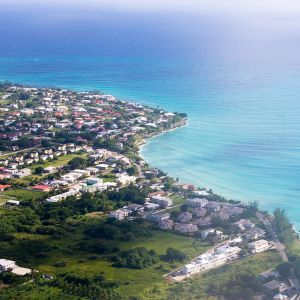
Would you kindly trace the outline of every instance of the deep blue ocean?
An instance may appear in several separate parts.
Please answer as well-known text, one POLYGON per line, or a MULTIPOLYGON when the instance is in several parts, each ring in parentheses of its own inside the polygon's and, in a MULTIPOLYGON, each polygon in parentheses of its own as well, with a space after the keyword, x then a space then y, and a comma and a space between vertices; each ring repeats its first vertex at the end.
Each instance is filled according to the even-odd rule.
POLYGON ((187 126, 152 139, 142 150, 143 157, 151 164, 186 182, 209 188, 228 197, 245 201, 259 200, 260 207, 271 211, 276 207, 284 207, 295 224, 300 228, 300 24, 298 16, 283 18, 272 16, 244 16, 213 14, 144 13, 107 11, 70 11, 22 9, 9 8, 0 12, 0 79, 31 85, 64 87, 78 90, 97 89, 114 94, 120 98, 144 103, 174 111, 187 112, 189 119, 187 126))

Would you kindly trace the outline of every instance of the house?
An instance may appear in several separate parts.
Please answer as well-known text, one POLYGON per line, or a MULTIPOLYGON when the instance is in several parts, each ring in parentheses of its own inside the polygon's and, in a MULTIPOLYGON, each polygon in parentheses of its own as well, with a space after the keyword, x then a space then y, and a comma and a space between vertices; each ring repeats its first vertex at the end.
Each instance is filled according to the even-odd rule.
POLYGON ((189 223, 188 224, 184 223, 185 224, 176 223, 174 226, 174 230, 179 232, 182 233, 192 234, 198 231, 198 227, 196 225, 189 223))
POLYGON ((223 232, 220 231, 213 228, 208 228, 210 229, 203 230, 201 233, 201 237, 204 241, 205 240, 210 236, 214 237, 218 237, 220 240, 223 236, 223 232))
POLYGON ((40 158, 42 161, 46 161, 49 157, 48 155, 44 154, 45 155, 41 155, 40 158))
POLYGON ((12 273, 19 276, 24 276, 28 274, 31 274, 32 272, 32 270, 28 268, 25 268, 16 266, 16 267, 11 270, 11 274, 12 273))
POLYGON ((94 193, 98 191, 103 191, 107 189, 107 186, 102 182, 103 183, 88 184, 84 186, 82 186, 81 191, 83 192, 90 193, 94 193))
POLYGON ((280 277, 280 275, 278 271, 271 269, 269 270, 268 270, 259 274, 259 277, 264 281, 268 280, 271 281, 268 279, 276 279, 280 277))
POLYGON ((146 202, 144 207, 146 207, 144 208, 148 211, 153 211, 159 208, 160 207, 159 204, 152 203, 150 202, 146 202))
POLYGON ((207 199, 203 198, 192 198, 187 200, 187 205, 191 207, 205 207, 207 205, 208 201, 207 199))
POLYGON ((44 192, 50 192, 52 188, 50 186, 46 185, 36 185, 31 187, 33 188, 31 189, 44 192))
POLYGON ((214 212, 215 213, 219 211, 222 205, 222 203, 218 202, 210 201, 206 204, 205 208, 209 210, 210 212, 214 212))
POLYGON ((31 158, 38 158, 39 157, 39 153, 37 152, 32 152, 30 155, 31 158))
POLYGON ((12 185, 0 185, 0 192, 2 192, 10 187, 12 185))
POLYGON ((215 213, 212 213, 211 216, 213 218, 218 218, 222 220, 228 220, 230 218, 230 214, 221 210, 215 213))
POLYGON ((254 227, 255 227, 255 223, 254 225, 250 220, 245 219, 241 219, 238 221, 233 223, 233 225, 237 230, 242 232, 246 230, 246 229, 250 229, 254 227))
POLYGON ((134 183, 136 181, 136 177, 134 176, 130 176, 126 174, 117 174, 117 180, 116 180, 119 185, 124 186, 131 184, 129 183, 134 183))
POLYGON ((103 179, 95 177, 88 177, 86 180, 87 185, 102 184, 103 184, 103 179))
POLYGON ((193 192, 194 194, 195 195, 199 197, 200 196, 206 196, 210 194, 205 190, 197 190, 193 192))
POLYGON ((177 221, 180 223, 185 223, 189 222, 192 218, 192 214, 188 212, 183 212, 178 216, 177 221))
POLYGON ((267 291, 273 293, 271 294, 277 293, 281 293, 289 289, 289 285, 284 282, 277 280, 273 280, 264 284, 263 285, 264 289, 267 291))
POLYGON ((14 177, 19 178, 20 178, 24 177, 29 176, 32 174, 31 170, 28 168, 23 168, 25 169, 21 169, 17 171, 14 175, 14 177))
POLYGON ((251 243, 248 244, 248 246, 252 253, 259 253, 268 250, 270 247, 270 243, 268 241, 261 239, 262 240, 255 241, 251 243))
POLYGON ((132 211, 130 211, 126 209, 122 208, 123 209, 119 209, 115 211, 112 211, 109 215, 109 217, 114 218, 118 220, 123 220, 128 217, 131 212, 132 211))
POLYGON ((14 200, 9 200, 5 202, 5 205, 8 207, 15 207, 20 205, 20 201, 14 200))
POLYGON ((24 162, 26 163, 24 164, 30 165, 34 163, 34 160, 30 158, 26 159, 24 162))
POLYGON ((212 224, 212 220, 210 216, 206 217, 200 219, 197 219, 193 221, 193 224, 200 226, 207 227, 205 226, 210 226, 212 224))
POLYGON ((107 170, 109 167, 109 165, 107 164, 102 163, 102 164, 95 165, 97 166, 95 167, 101 171, 107 170))
POLYGON ((53 203, 55 203, 61 201, 67 198, 67 197, 74 196, 78 195, 81 188, 81 186, 73 186, 72 189, 67 192, 61 194, 55 195, 45 200, 48 202, 53 203))
POLYGON ((227 259, 227 257, 223 254, 212 254, 206 253, 198 257, 192 262, 186 265, 182 268, 182 273, 185 275, 190 275, 199 272, 214 268, 222 265, 226 263, 227 259))
POLYGON ((143 209, 143 205, 136 204, 132 203, 134 204, 130 204, 124 207, 126 209, 132 212, 142 211, 143 209))
POLYGON ((170 214, 168 213, 161 214, 149 213, 144 216, 145 219, 149 221, 158 223, 162 221, 163 220, 168 220, 170 218, 170 214))
POLYGON ((197 208, 194 208, 192 212, 193 216, 197 218, 201 218, 205 216, 207 212, 208 211, 204 208, 200 207, 195 207, 197 208))
POLYGON ((49 166, 49 167, 44 168, 44 173, 49 174, 54 172, 55 170, 56 172, 56 167, 49 166))
POLYGON ((151 202, 158 204, 162 207, 168 207, 173 205, 173 200, 167 197, 161 196, 155 196, 151 197, 151 202))
POLYGON ((242 237, 249 241, 250 240, 256 240, 256 239, 264 237, 264 236, 266 233, 265 231, 259 228, 253 227, 255 228, 252 228, 243 233, 242 237))
POLYGON ((87 170, 91 173, 89 174, 93 174, 93 175, 98 173, 99 171, 97 168, 93 167, 89 167, 85 169, 87 170))
POLYGON ((279 293, 280 294, 276 294, 273 298, 273 300, 289 300, 289 297, 286 295, 279 293))
POLYGON ((233 247, 227 244, 224 245, 219 247, 215 249, 216 253, 222 254, 221 253, 226 255, 228 258, 236 256, 242 249, 236 246, 233 246, 233 247))
POLYGON ((173 220, 168 219, 166 220, 161 220, 159 223, 159 227, 164 230, 172 230, 174 224, 173 220))
POLYGON ((16 267, 15 261, 4 259, 0 259, 0 273, 3 272, 9 271, 10 270, 16 267))
POLYGON ((83 177, 91 175, 89 174, 91 173, 87 170, 79 169, 74 169, 72 173, 80 174, 79 175, 79 177, 83 177))
POLYGON ((51 149, 46 149, 45 151, 44 149, 44 154, 50 155, 48 154, 53 154, 53 150, 51 149))

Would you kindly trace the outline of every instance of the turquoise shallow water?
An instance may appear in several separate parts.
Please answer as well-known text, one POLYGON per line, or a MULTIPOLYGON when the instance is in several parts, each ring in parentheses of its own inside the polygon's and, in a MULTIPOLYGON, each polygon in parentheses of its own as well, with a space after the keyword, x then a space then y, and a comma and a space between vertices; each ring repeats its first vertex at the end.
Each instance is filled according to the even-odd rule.
POLYGON ((258 24, 251 19, 211 16, 193 17, 165 15, 154 18, 152 14, 140 15, 109 12, 105 17, 83 16, 78 19, 56 19, 51 15, 38 19, 33 11, 33 16, 15 13, 9 16, 0 13, 0 32, 2 39, 0 46, 0 79, 42 86, 58 86, 80 90, 101 89, 123 98, 162 107, 168 110, 186 112, 190 118, 187 126, 152 139, 142 150, 142 154, 147 161, 183 181, 210 188, 226 196, 247 201, 258 200, 262 208, 271 210, 277 207, 284 207, 296 225, 300 227, 300 202, 299 193, 300 171, 300 59, 300 26, 287 27, 285 21, 274 29, 273 22, 258 24))

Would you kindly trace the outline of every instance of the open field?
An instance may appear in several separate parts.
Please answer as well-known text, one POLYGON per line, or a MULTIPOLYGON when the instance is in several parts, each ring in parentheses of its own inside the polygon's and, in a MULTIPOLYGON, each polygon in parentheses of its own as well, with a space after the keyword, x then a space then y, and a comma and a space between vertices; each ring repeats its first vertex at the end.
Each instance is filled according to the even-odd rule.
MULTIPOLYGON (((108 255, 86 253, 78 250, 77 244, 85 240, 92 240, 83 233, 85 226, 81 226, 72 233, 61 239, 53 239, 46 236, 34 234, 15 234, 19 241, 41 239, 50 244, 52 249, 48 258, 41 258, 31 257, 30 259, 20 262, 20 264, 31 266, 43 273, 52 274, 54 275, 65 272, 74 272, 77 274, 95 275, 103 272, 108 279, 116 280, 120 283, 119 292, 126 297, 138 295, 144 296, 149 293, 149 286, 153 287, 157 286, 161 293, 165 293, 169 285, 164 282, 163 275, 182 264, 166 262, 162 260, 156 264, 145 269, 139 269, 119 268, 113 267, 108 255), (53 265, 58 262, 64 262, 66 265, 62 267, 57 267, 53 265)), ((150 229, 151 236, 137 239, 133 241, 110 241, 121 250, 131 249, 137 247, 145 247, 148 249, 154 249, 158 255, 164 255, 166 251, 169 247, 173 247, 186 253, 189 259, 206 251, 208 247, 203 243, 194 246, 194 239, 189 237, 181 236, 176 234, 150 229)), ((7 245, 0 250, 0 255, 7 257, 8 253, 15 249, 14 253, 14 257, 18 257, 19 250, 22 258, 22 249, 18 249, 17 245, 7 245)), ((99 222, 97 218, 92 220, 88 223, 99 222)))
MULTIPOLYGON (((117 268, 112 266, 110 258, 110 254, 98 254, 93 252, 86 252, 78 249, 78 243, 96 241, 100 241, 101 239, 96 238, 91 238, 84 234, 87 225, 81 225, 74 228, 74 232, 70 231, 67 236, 61 238, 52 238, 47 236, 27 234, 16 234, 17 240, 33 240, 42 239, 51 245, 50 256, 42 258, 32 257, 21 262, 22 265, 32 266, 42 273, 57 275, 66 272, 73 272, 79 275, 94 275, 104 273, 107 279, 116 280, 119 284, 118 292, 126 298, 133 296, 137 296, 141 299, 161 300, 170 299, 188 299, 187 294, 192 299, 218 299, 213 297, 209 298, 207 292, 212 284, 217 285, 225 285, 228 280, 241 272, 248 272, 257 275, 264 271, 277 266, 281 261, 280 257, 277 252, 273 250, 266 252, 254 255, 210 271, 196 275, 182 283, 169 283, 165 282, 163 276, 170 271, 183 265, 186 262, 176 263, 172 263, 161 260, 156 264, 144 269, 117 268), (54 265, 58 262, 64 264, 60 267, 54 265)), ((188 257, 186 261, 208 250, 209 246, 192 238, 154 229, 149 229, 152 236, 140 238, 130 241, 109 240, 121 250, 131 249, 137 247, 144 247, 155 250, 159 256, 164 255, 166 251, 169 247, 173 247, 186 253, 188 257)), ((41 294, 39 299, 47 299, 46 295, 51 289, 51 293, 55 293, 52 288, 46 287, 39 287, 41 294)), ((15 245, 7 245, 0 250, 0 255, 7 256, 15 245)), ((88 218, 86 222, 90 225, 97 224, 102 219, 92 218, 88 218)), ((14 257, 18 257, 18 252, 23 250, 15 248, 14 257)))
POLYGON ((1 196, 1 195, 5 197, 6 196, 15 198, 18 200, 25 201, 32 200, 34 201, 40 199, 45 193, 38 191, 33 191, 21 189, 9 189, 11 190, 4 191, 4 192, 0 194, 0 198, 1 196))
POLYGON ((9 200, 14 199, 14 198, 3 194, 2 192, 0 195, 0 204, 4 203, 9 200))
POLYGON ((78 157, 82 157, 83 158, 87 156, 87 154, 83 153, 85 154, 68 154, 60 157, 59 156, 57 160, 47 161, 43 164, 35 164, 30 166, 29 168, 34 172, 35 168, 38 167, 44 167, 42 168, 51 167, 58 167, 66 165, 71 160, 74 158, 78 157))
POLYGON ((173 201, 173 205, 177 205, 185 203, 186 199, 183 197, 176 195, 170 197, 173 201))

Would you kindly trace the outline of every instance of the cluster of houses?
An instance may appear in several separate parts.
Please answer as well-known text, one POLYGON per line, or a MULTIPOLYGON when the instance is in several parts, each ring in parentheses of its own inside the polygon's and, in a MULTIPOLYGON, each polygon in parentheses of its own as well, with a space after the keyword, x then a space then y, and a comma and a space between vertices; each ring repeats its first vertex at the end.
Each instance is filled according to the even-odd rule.
MULTIPOLYGON (((213 249, 203 254, 198 256, 189 263, 182 267, 177 274, 181 275, 188 276, 224 265, 224 264, 238 259, 242 257, 241 255, 243 248, 247 247, 251 253, 258 253, 263 252, 269 249, 274 247, 273 243, 262 239, 257 241, 252 242, 245 246, 246 245, 239 246, 238 239, 237 239, 224 242, 213 249)), ((202 234, 206 235, 208 234, 205 230, 202 234)))
MULTIPOLYGON (((178 118, 178 114, 170 113, 138 104, 118 101, 115 97, 94 92, 85 92, 79 93, 67 90, 28 88, 8 85, 1 98, 9 101, 0 107, 0 141, 5 151, 16 151, 25 146, 20 143, 25 136, 30 142, 23 151, 0 156, 0 180, 19 178, 30 176, 34 165, 80 151, 88 154, 89 162, 87 167, 78 168, 71 171, 67 168, 48 166, 43 169, 44 174, 51 174, 60 171, 56 176, 48 176, 29 189, 51 193, 46 201, 50 203, 56 203, 71 196, 78 197, 83 193, 92 193, 109 189, 116 189, 133 184, 141 188, 148 187, 151 191, 144 205, 132 203, 114 211, 110 212, 109 216, 118 220, 139 217, 154 223, 162 229, 195 236, 204 241, 223 242, 217 247, 197 257, 180 269, 180 274, 186 276, 223 265, 244 255, 263 252, 273 247, 272 243, 265 239, 265 231, 249 220, 241 217, 246 206, 226 202, 212 201, 205 198, 208 194, 206 190, 199 190, 190 185, 176 185, 183 192, 193 191, 194 198, 189 196, 185 203, 187 208, 174 217, 168 210, 174 206, 172 198, 165 188, 164 180, 166 176, 156 169, 143 168, 143 161, 141 161, 136 176, 127 170, 134 165, 129 158, 119 153, 134 136, 140 134, 146 138, 161 131, 183 124, 185 118, 178 118), (214 226, 214 219, 230 221, 235 233, 234 236, 226 234, 221 229, 214 226), (102 146, 95 146, 94 142, 102 140, 114 140, 113 151, 106 150, 102 146), (76 141, 62 143, 56 138, 60 133, 76 135, 76 141), (104 181, 102 176, 108 173, 114 175, 114 180, 104 181), (43 147, 42 141, 51 141, 53 146, 43 147)), ((29 274, 31 270, 18 267, 14 261, 0 259, 0 272, 10 271, 19 275, 29 274)), ((16 200, 8 200, 7 205, 11 207, 17 206, 21 203, 16 200)), ((3 183, 0 187, 0 192, 11 186, 3 183)), ((277 286, 274 281, 270 286, 277 286)), ((286 294, 279 293, 283 298, 286 294)))
POLYGON ((146 201, 144 205, 131 204, 129 205, 111 212, 109 216, 118 220, 124 220, 124 219, 129 217, 134 213, 136 213, 139 217, 143 217, 147 220, 154 221, 154 223, 159 216, 155 211, 159 211, 160 209, 164 209, 172 206, 174 201, 170 198, 156 193, 151 193, 153 194, 150 194, 146 201))
POLYGON ((53 189, 58 188, 68 188, 68 191, 52 196, 47 199, 48 202, 58 202, 63 200, 70 196, 80 196, 81 193, 91 193, 100 192, 112 188, 116 188, 123 187, 135 182, 137 178, 129 175, 125 172, 120 170, 116 163, 122 162, 123 166, 126 160, 126 166, 130 165, 130 161, 125 157, 113 152, 104 150, 96 150, 91 152, 90 157, 95 157, 94 165, 83 169, 76 169, 64 174, 58 179, 48 180, 44 182, 53 189), (98 177, 108 168, 114 171, 121 171, 121 172, 115 174, 115 181, 108 181, 104 182, 102 178, 98 177))
MULTIPOLYGON (((31 175, 35 165, 48 161, 47 167, 43 168, 43 174, 50 174, 59 171, 59 178, 43 180, 34 186, 28 186, 28 188, 45 192, 54 191, 54 195, 48 198, 49 202, 58 202, 69 196, 75 196, 83 192, 94 192, 103 190, 107 188, 125 186, 136 182, 137 177, 126 173, 126 167, 132 166, 131 161, 125 156, 92 146, 97 139, 114 139, 115 146, 114 151, 122 150, 125 144, 129 139, 137 134, 145 136, 150 136, 163 130, 177 126, 185 120, 174 113, 169 113, 162 110, 150 108, 144 105, 117 100, 114 96, 93 92, 77 92, 60 89, 50 89, 36 88, 7 85, 4 92, 0 95, 0 99, 4 100, 0 106, 0 142, 5 150, 15 152, 0 156, 0 178, 5 184, 7 179, 23 178, 31 175), (87 153, 89 158, 94 159, 95 163, 87 168, 74 170, 65 174, 61 167, 49 166, 49 161, 67 154, 77 153, 79 151, 87 153), (115 182, 102 182, 98 180, 93 185, 87 177, 97 178, 99 172, 103 174, 107 169, 115 174, 115 182), (60 139, 69 134, 76 136, 76 141, 62 143, 60 139), (28 138, 27 145, 21 144, 24 138, 28 138), (54 190, 64 189, 63 193, 57 194, 54 190), (49 141, 51 146, 46 146, 49 141)), ((163 205, 164 199, 157 199, 158 205, 163 205)), ((146 178, 148 174, 138 174, 146 178)))
POLYGON ((212 221, 214 217, 218 217, 222 220, 227 220, 233 216, 237 216, 243 212, 244 208, 224 202, 220 202, 210 201, 204 198, 191 198, 186 201, 186 203, 189 209, 188 211, 181 212, 175 220, 171 220, 171 216, 169 212, 162 213, 153 215, 149 215, 148 220, 151 220, 157 223, 161 229, 170 230, 174 230, 180 233, 187 234, 194 234, 198 232, 199 228, 203 228, 208 227, 212 225, 212 221))
MULTIPOLYGON (((153 109, 140 104, 118 101, 114 96, 93 92, 76 92, 67 90, 27 88, 16 86, 7 86, 6 91, 0 98, 4 100, 8 100, 8 104, 0 106, 0 140, 6 141, 7 146, 7 150, 14 151, 18 150, 20 146, 18 142, 21 138, 26 136, 30 138, 32 147, 40 144, 41 139, 54 137, 57 131, 65 131, 75 133, 79 133, 83 132, 92 134, 95 138, 104 137, 115 137, 118 143, 118 147, 122 148, 124 143, 133 135, 140 132, 157 131, 155 130, 164 129, 173 124, 177 114, 175 114, 153 109), (25 98, 20 96, 20 94, 26 94, 25 98)), ((76 141, 84 143, 89 141, 83 136, 79 136, 76 141)))
MULTIPOLYGON (((36 150, 32 150, 28 151, 24 154, 13 155, 6 157, 0 161, 0 179, 11 178, 21 178, 32 175, 32 170, 26 166, 28 166, 40 163, 43 163, 49 160, 65 155, 73 153, 80 151, 88 153, 92 152, 92 148, 86 145, 81 146, 77 146, 73 143, 70 143, 58 146, 54 146, 50 148, 36 150)), ((44 173, 53 173, 58 168, 50 167, 44 168, 44 173)))
POLYGON ((285 300, 295 300, 299 299, 299 294, 291 282, 287 281, 287 280, 282 278, 282 277, 277 270, 276 270, 271 269, 266 271, 259 274, 259 278, 263 284, 263 294, 258 296, 262 299, 285 300))

